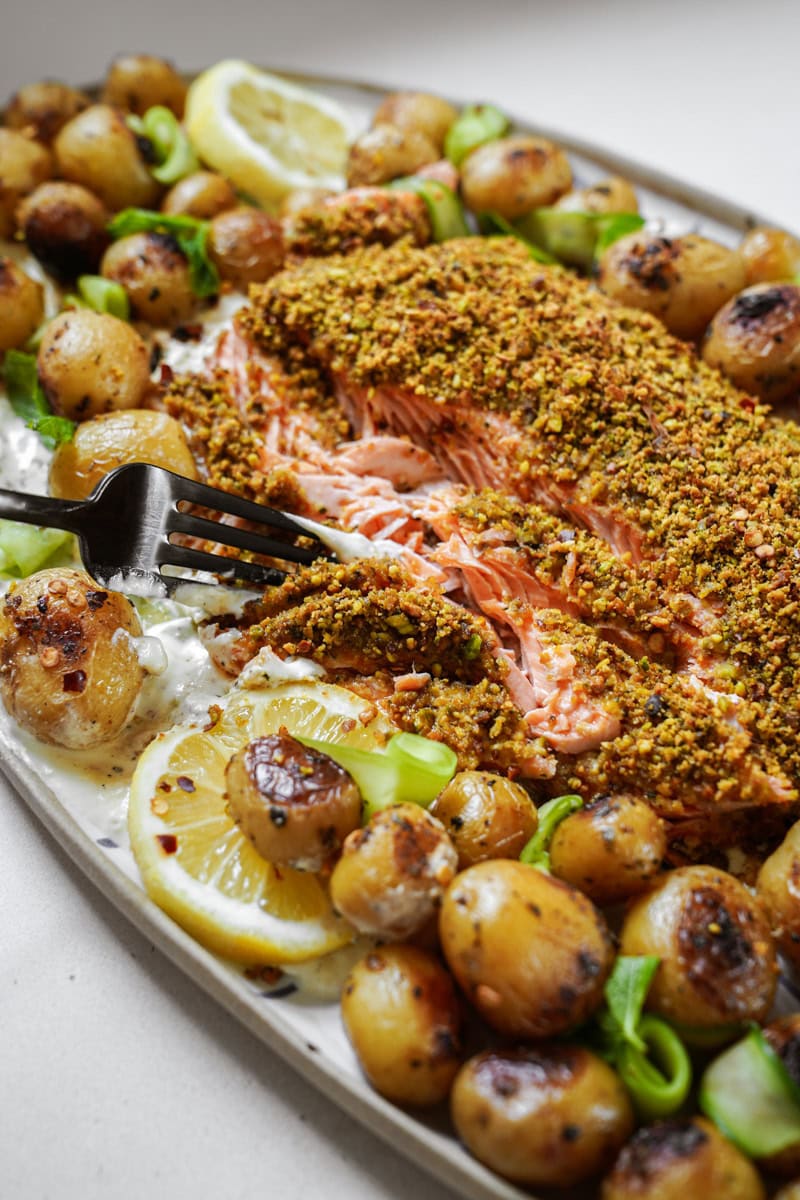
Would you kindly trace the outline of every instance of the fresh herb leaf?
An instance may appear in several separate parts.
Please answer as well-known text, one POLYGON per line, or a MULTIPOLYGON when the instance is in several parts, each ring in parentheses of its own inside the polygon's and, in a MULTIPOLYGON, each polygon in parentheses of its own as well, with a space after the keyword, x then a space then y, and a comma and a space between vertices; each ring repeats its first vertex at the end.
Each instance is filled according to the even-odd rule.
POLYGON ((218 272, 208 255, 207 246, 210 222, 183 215, 171 215, 138 208, 127 208, 118 213, 108 225, 108 230, 114 240, 140 232, 152 232, 164 234, 172 237, 189 263, 192 290, 198 297, 203 298, 217 294, 220 284, 218 272))
POLYGON ((547 802, 538 809, 538 826, 537 831, 524 847, 520 855, 520 861, 527 863, 549 873, 550 867, 549 846, 557 826, 568 816, 582 807, 583 802, 580 796, 570 794, 559 797, 547 802))
POLYGON ((594 256, 597 260, 607 248, 622 237, 637 231, 643 227, 645 223, 644 219, 637 213, 610 213, 596 215, 597 238, 594 250, 594 256))
POLYGON ((646 1046, 637 1031, 645 1000, 654 975, 660 963, 659 956, 631 956, 619 955, 605 987, 605 998, 610 1016, 618 1027, 622 1039, 644 1052, 646 1046))
POLYGON ((54 449, 63 442, 72 441, 77 424, 66 418, 54 415, 47 401, 38 378, 36 356, 10 349, 6 354, 3 366, 3 375, 9 402, 15 414, 25 421, 26 425, 37 433, 48 448, 54 449))

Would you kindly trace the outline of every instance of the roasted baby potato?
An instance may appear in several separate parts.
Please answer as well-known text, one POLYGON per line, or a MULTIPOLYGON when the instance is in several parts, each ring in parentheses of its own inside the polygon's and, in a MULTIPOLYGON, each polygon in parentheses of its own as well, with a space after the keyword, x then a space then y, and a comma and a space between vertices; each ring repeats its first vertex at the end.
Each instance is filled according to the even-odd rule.
POLYGON ((570 189, 572 181, 571 168, 566 154, 548 139, 532 136, 512 136, 491 141, 473 151, 461 166, 461 189, 465 204, 475 213, 494 212, 511 222, 538 207, 551 205, 570 189))
POLYGON ((14 260, 0 255, 0 355, 7 350, 23 346, 44 319, 44 293, 41 284, 29 277, 14 260))
POLYGON ((282 268, 284 256, 283 238, 280 223, 263 211, 248 205, 229 209, 213 218, 209 232, 209 256, 216 265, 221 277, 246 292, 249 283, 264 282, 282 268))
POLYGON ((388 124, 377 124, 356 139, 351 148, 347 168, 347 182, 349 187, 382 184, 399 177, 413 174, 420 168, 435 161, 440 156, 437 147, 424 132, 411 128, 401 128, 388 124))
POLYGON ((55 412, 81 422, 105 412, 140 407, 150 383, 149 354, 144 341, 129 324, 113 316, 83 309, 62 313, 47 324, 38 351, 38 370, 44 391, 55 412))
POLYGON ((747 285, 778 282, 797 282, 800 277, 800 239, 782 230, 760 226, 751 230, 743 239, 739 246, 739 253, 745 264, 747 285))
POLYGON ((169 214, 188 215, 199 219, 208 220, 229 209, 236 207, 238 203, 237 195, 230 183, 222 176, 214 172, 202 170, 185 177, 177 182, 167 193, 162 202, 162 211, 169 214))
POLYGON ((782 843, 763 863, 757 879, 757 892, 765 908, 775 938, 781 950, 796 968, 800 968, 800 821, 790 829, 782 843))
POLYGON ((350 775, 327 755, 304 746, 286 732, 255 739, 232 756, 225 770, 230 814, 266 861, 299 869, 318 871, 339 851, 346 836, 360 826, 362 803, 360 791, 350 775))
POLYGON ((16 230, 16 211, 21 200, 51 176, 53 169, 53 158, 48 149, 39 143, 12 129, 0 127, 0 238, 11 238, 16 230))
POLYGON ((429 139, 439 155, 442 154, 445 135, 458 116, 458 112, 448 101, 434 94, 410 91, 401 91, 388 94, 373 116, 372 126, 386 124, 399 129, 419 132, 429 139))
POLYGON ((69 281, 82 274, 95 273, 110 239, 107 232, 108 214, 98 197, 80 185, 59 181, 48 181, 40 186, 22 201, 17 212, 18 225, 30 250, 49 272, 62 281, 69 281))
POLYGON ((619 937, 622 955, 659 955, 661 961, 648 993, 647 1007, 662 1016, 689 1026, 710 1029, 732 1023, 763 1020, 772 1004, 777 981, 776 953, 762 906, 736 878, 711 866, 680 867, 662 876, 651 889, 631 903, 619 937))
POLYGON ((566 818, 557 827, 550 844, 551 869, 554 875, 584 892, 600 905, 623 900, 643 890, 660 869, 666 850, 666 834, 663 822, 646 803, 631 796, 622 795, 614 797, 600 797, 566 818))
POLYGON ((157 105, 170 109, 178 118, 182 117, 187 90, 187 84, 171 63, 162 58, 145 54, 121 55, 114 59, 109 68, 101 97, 105 104, 142 116, 150 108, 157 105))
POLYGON ((708 329, 702 352, 705 361, 722 371, 739 387, 771 403, 790 398, 800 390, 800 286, 789 283, 759 285, 747 288, 732 299, 715 315, 708 329))
POLYGON ((403 940, 422 929, 437 909, 445 889, 455 875, 457 862, 456 852, 441 823, 418 805, 405 802, 376 812, 364 828, 351 833, 345 841, 342 855, 332 873, 330 884, 331 899, 336 909, 360 932, 394 940, 403 940))
POLYGON ((164 413, 143 409, 130 409, 104 414, 81 423, 70 441, 61 443, 54 453, 49 476, 49 487, 52 495, 64 499, 85 499, 105 475, 119 466, 135 462, 150 463, 170 470, 188 478, 197 478, 197 470, 181 427, 176 420, 164 413))
POLYGON ((13 95, 5 111, 4 118, 7 127, 24 133, 43 143, 50 143, 65 123, 89 106, 91 101, 87 94, 58 81, 45 80, 24 86, 13 95))
POLYGON ((95 746, 117 735, 127 722, 145 677, 132 638, 142 635, 136 612, 125 596, 99 588, 85 572, 65 568, 45 570, 12 585, 0 604, 0 694, 11 716, 42 741, 73 749, 95 746))
POLYGON ((710 239, 693 234, 677 238, 649 236, 637 232, 616 240, 601 256, 598 269, 598 282, 602 291, 621 303, 650 312, 659 317, 674 335, 694 341, 702 335, 715 313, 745 285, 745 270, 743 261, 738 253, 710 239))
POLYGON ((482 771, 463 771, 457 773, 436 799, 431 811, 443 824, 458 852, 458 863, 460 871, 477 862, 495 858, 518 858, 526 843, 536 831, 538 820, 535 805, 523 787, 502 776, 482 771))
POLYGON ((606 1169, 635 1125, 628 1095, 617 1075, 602 1060, 581 1046, 551 1043, 514 1051, 487 1051, 469 1060, 458 1074, 451 1095, 451 1113, 458 1135, 475 1157, 507 1179, 525 1185, 571 1187, 606 1169))
POLYGON ((157 326, 173 327, 188 319, 196 307, 197 299, 192 288, 189 264, 174 239, 168 235, 155 232, 140 232, 121 238, 111 244, 103 257, 100 270, 103 276, 118 283, 126 290, 134 316, 157 326))
POLYGON ((554 207, 562 211, 573 211, 603 214, 638 213, 638 202, 635 190, 629 181, 620 177, 612 177, 588 186, 570 191, 557 200, 554 207))
POLYGON ((433 955, 417 947, 403 944, 379 947, 369 952, 350 972, 341 995, 343 1024, 365 1074, 377 1091, 396 1103, 411 1106, 430 1106, 446 1098, 460 1064, 460 1008, 451 978, 433 955))
POLYGON ((538 1038, 560 1034, 581 1024, 601 1004, 604 984, 613 963, 612 939, 602 916, 587 897, 532 866, 514 860, 500 859, 476 864, 458 875, 445 894, 440 915, 440 940, 446 960, 462 989, 491 1026, 513 1037, 538 1038))
POLYGON ((162 188, 150 173, 135 135, 125 122, 124 115, 117 109, 105 104, 97 104, 89 107, 65 124, 56 137, 53 144, 58 170, 65 180, 80 184, 96 194, 111 212, 130 206, 149 208, 156 207, 162 188))

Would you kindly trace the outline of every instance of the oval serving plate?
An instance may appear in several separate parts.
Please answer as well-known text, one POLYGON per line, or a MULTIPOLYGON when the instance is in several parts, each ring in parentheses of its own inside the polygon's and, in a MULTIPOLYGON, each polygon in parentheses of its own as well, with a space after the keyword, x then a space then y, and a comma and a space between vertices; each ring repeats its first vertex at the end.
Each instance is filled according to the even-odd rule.
MULTIPOLYGON (((32 810, 90 880, 164 954, 256 1036, 362 1124, 462 1196, 475 1200, 531 1200, 531 1195, 496 1176, 467 1154, 449 1131, 445 1112, 413 1116, 382 1099, 365 1081, 343 1033, 337 1004, 310 1001, 285 981, 270 989, 207 951, 163 913, 144 893, 125 838, 124 823, 103 821, 102 804, 56 795, 56 773, 38 749, 35 739, 19 731, 0 705, 0 768, 32 810)), ((643 216, 663 221, 665 232, 696 230, 728 243, 760 219, 749 211, 608 151, 516 118, 516 128, 550 137, 570 152, 577 187, 595 181, 610 173, 623 174, 636 183, 643 216)), ((352 115, 354 129, 363 128, 386 90, 376 85, 277 70, 291 80, 319 90, 342 103, 352 115)))

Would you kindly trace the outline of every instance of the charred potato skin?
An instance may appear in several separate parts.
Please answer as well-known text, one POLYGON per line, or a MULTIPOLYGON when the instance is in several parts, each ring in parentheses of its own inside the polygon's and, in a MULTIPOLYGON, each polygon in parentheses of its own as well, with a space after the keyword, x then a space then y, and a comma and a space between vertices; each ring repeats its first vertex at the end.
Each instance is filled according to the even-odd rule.
POLYGON ((85 499, 104 476, 117 467, 128 463, 143 462, 163 467, 187 478, 197 478, 196 466, 179 423, 165 413, 144 409, 130 409, 119 412, 104 414, 80 424, 71 440, 60 445, 55 452, 49 474, 50 491, 53 496, 64 499, 85 499))
POLYGON ((360 825, 362 803, 360 792, 349 774, 327 755, 307 748, 284 732, 251 741, 233 756, 225 770, 229 809, 234 819, 259 853, 269 862, 318 872, 339 851, 346 836, 360 825))
POLYGON ((4 118, 7 127, 25 133, 46 144, 50 143, 66 122, 88 107, 91 101, 87 94, 58 81, 52 80, 43 80, 32 84, 25 85, 15 93, 5 111, 4 118))
POLYGON ((374 948, 355 966, 345 983, 342 995, 342 1014, 345 1030, 366 1076, 378 1092, 401 1106, 426 1107, 445 1100, 461 1062, 461 1012, 452 980, 433 954, 412 945, 396 944, 374 948))
POLYGON ((113 243, 104 254, 101 265, 101 275, 118 283, 127 291, 134 315, 155 326, 172 327, 188 319, 196 308, 197 300, 192 289, 189 265, 174 239, 167 234, 152 232, 140 232, 121 238, 113 243))
POLYGON ((762 1021, 771 1007, 778 979, 775 949, 761 904, 738 880, 724 872, 708 866, 680 867, 661 877, 648 892, 632 901, 620 932, 620 953, 628 955, 660 955, 661 961, 648 994, 647 1007, 668 1019, 703 1028, 751 1020, 762 1021))
POLYGON ((250 283, 264 282, 283 268, 285 252, 282 229, 279 221, 258 209, 248 206, 239 206, 225 211, 212 219, 209 234, 209 255, 224 280, 245 291, 250 283))
POLYGON ((475 213, 494 212, 511 221, 521 217, 538 207, 550 206, 570 189, 572 181, 571 169, 566 153, 548 139, 531 136, 512 136, 491 141, 473 151, 461 166, 461 190, 465 204, 475 213))
POLYGON ((610 1067, 586 1049, 568 1044, 549 1044, 516 1051, 488 1051, 469 1060, 457 1076, 451 1096, 451 1112, 458 1135, 475 1157, 504 1177, 521 1184, 568 1188, 606 1169, 633 1129, 634 1117, 625 1088, 610 1067))
POLYGON ((606 904, 620 901, 643 890, 660 869, 666 850, 666 834, 664 824, 648 805, 634 797, 622 795, 615 797, 600 797, 568 817, 557 827, 550 845, 551 868, 554 875, 586 893, 595 903, 606 904))
POLYGON ((765 860, 757 877, 757 892, 766 910, 774 936, 781 950, 796 969, 800 967, 800 821, 792 827, 779 847, 765 860))
POLYGON ((406 803, 384 809, 375 814, 364 828, 354 831, 345 841, 342 854, 331 875, 330 894, 335 908, 360 932, 392 940, 405 940, 423 928, 436 912, 445 889, 456 873, 457 854, 441 823, 418 805, 406 803))
POLYGON ((401 129, 389 124, 375 124, 357 139, 351 147, 347 168, 347 183, 349 188, 382 184, 403 176, 413 174, 421 168, 435 161, 439 157, 437 148, 425 134, 414 128, 401 129))
POLYGON ((65 180, 82 185, 96 194, 111 212, 131 206, 149 208, 157 207, 162 188, 149 172, 136 137, 126 124, 123 113, 116 108, 103 104, 95 104, 86 109, 64 125, 54 140, 53 147, 59 172, 65 180))
POLYGON ((0 357, 7 350, 22 346, 35 331, 44 318, 44 293, 41 284, 33 280, 12 259, 0 256, 0 357))
POLYGON ((602 916, 587 897, 529 865, 511 860, 493 860, 477 864, 458 875, 446 892, 440 914, 440 939, 446 961, 465 994, 492 1028, 513 1037, 542 1038, 563 1033, 583 1023, 600 1004, 614 957, 611 935, 602 916))
POLYGON ((518 858, 526 843, 536 831, 538 820, 535 806, 523 787, 501 776, 481 771, 464 771, 456 774, 436 799, 431 811, 447 829, 459 856, 459 870, 463 870, 477 862, 493 858, 518 858))
POLYGON ((623 1149, 602 1187, 601 1200, 686 1200, 690 1197, 723 1197, 727 1200, 765 1200, 766 1192, 753 1165, 707 1119, 697 1118, 666 1120, 638 1130, 623 1149))
POLYGON ((739 252, 745 264, 747 286, 766 283, 796 281, 800 273, 800 239, 785 231, 768 227, 759 226, 751 230, 743 239, 739 247, 739 252))
POLYGON ((448 101, 434 94, 410 91, 401 91, 387 95, 373 116, 372 125, 387 124, 399 129, 417 131, 427 137, 440 155, 443 151, 444 139, 450 127, 458 117, 458 112, 448 101))
POLYGON ((13 584, 0 606, 0 693, 9 712, 24 727, 46 742, 76 750, 97 745, 117 735, 126 723, 138 695, 144 674, 131 639, 142 635, 136 612, 124 596, 97 587, 86 573, 67 569, 50 569, 13 584))
POLYGON ((708 329, 702 350, 704 360, 727 375, 736 386, 770 403, 788 399, 800 392, 800 286, 789 283, 755 285, 739 293, 715 314, 708 329))
POLYGON ((710 239, 693 234, 678 238, 654 237, 633 233, 614 242, 601 257, 598 270, 598 283, 602 291, 620 303, 647 311, 660 318, 673 335, 688 340, 699 340, 716 312, 745 285, 745 267, 738 253, 710 239))
POLYGON ((71 280, 80 274, 95 273, 110 239, 107 231, 108 215, 100 200, 91 192, 77 184, 51 180, 43 184, 21 202, 17 216, 19 226, 31 251, 50 273, 63 282, 71 280))
POLYGON ((53 171, 53 157, 47 148, 13 129, 0 127, 0 239, 13 237, 16 227, 16 211, 21 200, 49 178, 53 171))
POLYGON ((183 115, 187 90, 187 84, 169 61, 155 56, 143 54, 121 55, 110 64, 102 94, 103 102, 131 113, 141 116, 151 107, 158 105, 168 108, 180 119, 183 115))
POLYGON ((83 309, 62 313, 47 324, 38 352, 38 366, 41 383, 51 407, 58 413, 77 421, 87 420, 104 412, 140 407, 150 384, 149 353, 143 340, 129 324, 110 315, 83 309))

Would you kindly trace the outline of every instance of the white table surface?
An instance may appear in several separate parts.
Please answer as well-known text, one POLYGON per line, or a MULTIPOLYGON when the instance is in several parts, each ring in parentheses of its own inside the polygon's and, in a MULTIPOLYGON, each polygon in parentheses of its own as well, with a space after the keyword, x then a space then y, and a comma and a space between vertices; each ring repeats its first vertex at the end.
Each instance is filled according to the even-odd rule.
MULTIPOLYGON (((0 778, 0 1198, 12 1200, 140 1200, 306 1196, 452 1200, 452 1193, 379 1143, 301 1080, 184 978, 98 894, 0 778)), ((797 231, 800 227, 797 137, 800 114, 800 5, 795 1, 619 0, 524 4, 523 0, 441 1, 299 0, 283 5, 253 0, 144 0, 115 6, 104 0, 3 0, 0 4, 0 86, 6 91, 43 75, 78 82, 99 77, 116 49, 150 50, 170 55, 187 69, 230 55, 293 68, 438 89, 466 99, 490 99, 543 124, 610 147, 730 198, 797 231)))

